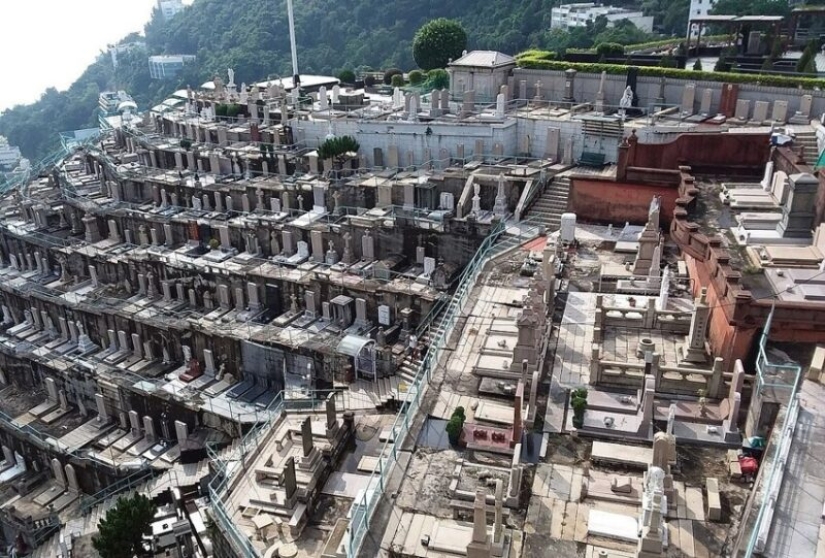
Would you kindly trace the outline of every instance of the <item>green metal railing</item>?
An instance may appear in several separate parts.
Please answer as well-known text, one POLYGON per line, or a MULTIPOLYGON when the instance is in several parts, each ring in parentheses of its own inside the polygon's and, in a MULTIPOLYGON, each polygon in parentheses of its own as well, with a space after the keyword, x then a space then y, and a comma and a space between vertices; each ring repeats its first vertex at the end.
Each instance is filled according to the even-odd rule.
POLYGON ((742 521, 742 529, 745 534, 746 545, 742 555, 746 558, 761 554, 767 541, 785 471, 787 457, 793 443, 794 431, 800 407, 798 394, 802 383, 802 367, 791 364, 772 364, 767 354, 767 341, 774 312, 772 310, 765 325, 759 344, 759 349, 756 364, 756 381, 754 385, 754 394, 760 394, 770 390, 773 395, 787 395, 788 401, 783 418, 774 425, 770 442, 761 460, 763 468, 760 472, 758 481, 752 493, 759 507, 752 522, 753 513, 748 514, 742 521))
POLYGON ((148 467, 144 467, 129 476, 124 478, 92 495, 85 496, 81 498, 80 507, 81 514, 86 514, 90 511, 98 504, 119 493, 126 492, 143 484, 154 476, 154 471, 148 467))

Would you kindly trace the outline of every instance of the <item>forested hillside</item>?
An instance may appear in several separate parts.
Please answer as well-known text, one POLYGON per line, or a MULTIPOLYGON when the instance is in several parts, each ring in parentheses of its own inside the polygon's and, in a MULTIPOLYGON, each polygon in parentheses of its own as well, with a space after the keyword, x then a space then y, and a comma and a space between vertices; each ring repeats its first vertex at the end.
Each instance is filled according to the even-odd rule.
MULTIPOLYGON (((230 67, 235 69, 237 83, 263 79, 270 75, 290 76, 289 38, 285 0, 195 0, 193 5, 167 22, 157 13, 145 27, 146 51, 139 49, 120 56, 118 70, 114 70, 108 56, 103 56, 84 73, 67 92, 48 90, 38 102, 5 111, 0 117, 0 134, 5 135, 30 158, 39 158, 57 145, 56 132, 93 126, 99 90, 124 89, 135 98, 142 110, 176 89, 188 84, 195 86, 230 67), (146 56, 160 53, 197 54, 198 60, 177 81, 151 81, 149 77, 146 56)), ((550 30, 550 9, 557 1, 543 0, 301 0, 295 3, 300 72, 334 74, 343 69, 398 67, 405 70, 413 69, 412 40, 417 29, 432 18, 443 17, 458 19, 467 31, 469 48, 499 50, 513 54, 531 47, 560 50, 567 46, 590 47, 596 37, 585 32, 574 34, 550 30)), ((653 13, 668 27, 684 28, 684 22, 675 15, 668 15, 675 5, 687 15, 687 0, 647 0, 640 4, 653 13)), ((638 32, 631 39, 638 40, 638 32)))

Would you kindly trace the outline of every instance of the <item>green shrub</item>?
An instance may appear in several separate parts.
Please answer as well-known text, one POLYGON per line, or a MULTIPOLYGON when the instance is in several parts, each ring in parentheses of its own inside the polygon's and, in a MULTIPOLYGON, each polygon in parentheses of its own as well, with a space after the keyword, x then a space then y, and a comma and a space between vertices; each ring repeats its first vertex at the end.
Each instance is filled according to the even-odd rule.
POLYGON ((703 71, 703 66, 701 60, 702 59, 697 58, 694 63, 693 67, 693 71, 697 71, 699 72, 703 71))
POLYGON ((424 88, 428 90, 439 89, 445 89, 449 88, 449 75, 447 71, 443 69, 435 69, 429 71, 427 74, 427 79, 424 88))
POLYGON ((448 422, 445 428, 448 435, 449 440, 452 445, 458 445, 463 428, 464 420, 460 417, 454 415, 448 422))
POLYGON ((400 69, 394 68, 390 68, 385 71, 383 79, 385 85, 391 85, 393 77, 397 75, 403 75, 403 73, 400 69))
POLYGON ((606 42, 608 43, 602 43, 596 46, 595 50, 597 54, 607 57, 614 56, 620 56, 625 54, 625 48, 622 44, 606 42))
POLYGON ((419 85, 423 83, 425 77, 424 73, 419 70, 412 70, 408 75, 409 81, 411 85, 419 85))
POLYGON ((391 85, 394 87, 401 87, 405 85, 405 82, 402 74, 396 74, 392 76, 391 81, 391 85))
MULTIPOLYGON (((675 68, 647 67, 638 67, 638 75, 652 77, 663 77, 677 79, 762 85, 788 88, 819 89, 825 89, 825 79, 779 75, 743 73, 693 71, 675 68)), ((613 75, 626 75, 628 67, 624 65, 614 64, 601 64, 575 63, 560 61, 543 60, 530 57, 517 58, 519 68, 530 69, 538 69, 554 71, 562 71, 575 68, 578 72, 599 74, 603 71, 613 75)))
POLYGON ((366 87, 372 87, 375 85, 376 81, 374 76, 370 74, 368 74, 364 79, 364 83, 366 87))
POLYGON ((181 148, 188 151, 191 148, 192 144, 191 140, 188 139, 188 138, 184 138, 180 140, 179 144, 181 148))
POLYGON ((352 70, 346 69, 338 73, 337 77, 341 83, 346 84, 354 84, 356 78, 355 74, 352 70))
POLYGON ((454 417, 459 416, 462 420, 462 421, 466 419, 465 410, 463 406, 457 406, 452 415, 454 417))
POLYGON ((583 425, 584 417, 587 406, 587 390, 583 387, 572 392, 571 397, 571 406, 573 410, 573 424, 575 428, 581 428, 583 425))

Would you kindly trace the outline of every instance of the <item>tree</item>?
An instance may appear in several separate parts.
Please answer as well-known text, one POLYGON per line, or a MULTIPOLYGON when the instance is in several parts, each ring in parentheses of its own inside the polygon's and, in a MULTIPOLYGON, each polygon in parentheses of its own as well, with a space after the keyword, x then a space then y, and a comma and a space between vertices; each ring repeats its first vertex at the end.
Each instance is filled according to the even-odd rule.
POLYGON ((697 58, 695 61, 692 69, 695 71, 702 71, 703 69, 701 59, 697 58))
POLYGON ((650 40, 650 35, 641 30, 629 20, 619 20, 611 27, 600 30, 600 26, 594 25, 593 30, 596 34, 590 36, 595 36, 594 44, 609 43, 615 43, 623 45, 632 44, 638 44, 650 40))
POLYGON ((319 158, 323 160, 332 159, 334 163, 341 164, 349 153, 357 153, 360 148, 360 146, 353 136, 341 136, 339 137, 331 137, 327 139, 319 146, 317 150, 319 158))
POLYGON ((143 535, 148 534, 150 525, 155 513, 155 506, 151 500, 142 494, 136 494, 130 498, 121 497, 116 504, 98 524, 98 535, 93 538, 93 545, 102 558, 131 558, 135 555, 142 555, 144 551, 142 544, 143 535))
POLYGON ((342 83, 347 84, 354 84, 356 78, 355 74, 352 70, 347 69, 340 71, 337 77, 342 83))
POLYGON ((716 15, 775 15, 787 17, 790 13, 790 9, 787 0, 718 0, 709 13, 716 15))
POLYGON ((816 71, 815 58, 818 50, 816 41, 811 40, 807 45, 802 55, 798 61, 796 67, 796 72, 804 74, 816 74, 817 70, 816 71))
POLYGON ((423 25, 416 33, 413 42, 413 56, 418 66, 425 70, 447 67, 449 60, 459 58, 467 45, 467 35, 461 24, 456 21, 440 18, 423 25))
POLYGON ((392 87, 400 87, 404 86, 405 82, 402 74, 397 74, 392 76, 391 83, 392 87))

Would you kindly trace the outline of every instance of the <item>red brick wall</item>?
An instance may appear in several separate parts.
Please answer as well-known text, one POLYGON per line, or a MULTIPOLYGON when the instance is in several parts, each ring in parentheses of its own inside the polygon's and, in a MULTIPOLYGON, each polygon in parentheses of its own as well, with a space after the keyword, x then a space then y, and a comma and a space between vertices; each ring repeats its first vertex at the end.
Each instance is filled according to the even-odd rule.
POLYGON ((770 157, 769 135, 765 134, 753 134, 689 133, 681 135, 672 142, 660 144, 643 144, 631 141, 627 162, 628 167, 645 167, 655 169, 675 169, 681 165, 689 165, 695 170, 709 171, 715 169, 729 174, 738 170, 752 172, 763 167, 770 157))
POLYGON ((673 216, 673 211, 678 194, 678 182, 674 185, 654 185, 625 182, 616 182, 594 178, 583 178, 572 177, 569 208, 580 220, 621 224, 625 222, 636 224, 643 224, 647 222, 650 203, 654 195, 662 196, 661 213, 662 226, 666 231, 673 216))

